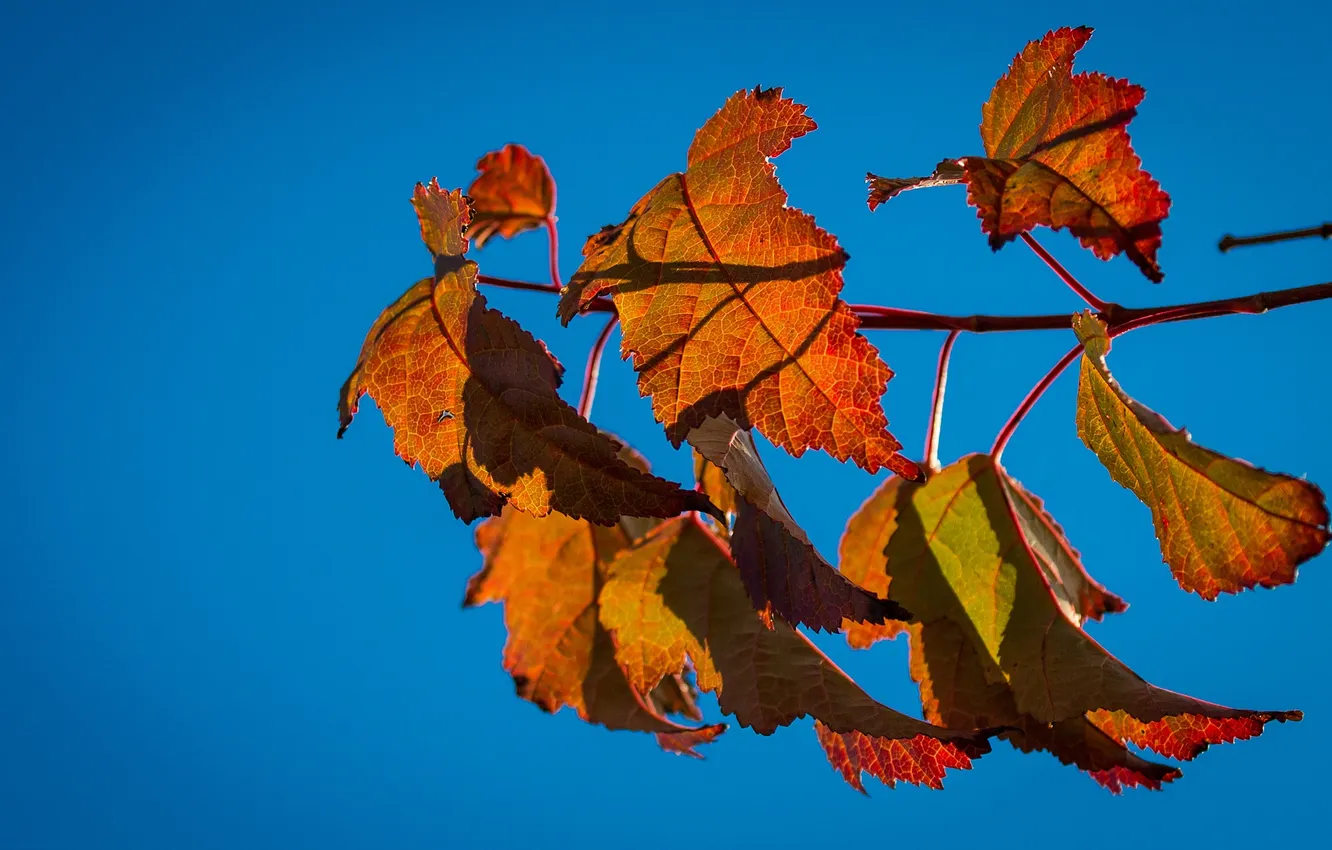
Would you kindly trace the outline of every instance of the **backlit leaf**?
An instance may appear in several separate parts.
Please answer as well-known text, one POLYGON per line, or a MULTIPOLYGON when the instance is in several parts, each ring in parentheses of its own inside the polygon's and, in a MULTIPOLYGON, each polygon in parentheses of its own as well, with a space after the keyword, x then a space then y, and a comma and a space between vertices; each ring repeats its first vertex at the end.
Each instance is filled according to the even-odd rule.
POLYGON ((632 356, 642 394, 652 396, 654 413, 676 446, 708 416, 727 415, 744 428, 756 427, 773 443, 799 457, 808 447, 825 450, 840 460, 850 459, 871 472, 885 466, 906 478, 919 478, 919 468, 898 453, 900 445, 888 432, 880 400, 891 373, 869 341, 856 332, 860 322, 839 296, 847 254, 809 215, 790 207, 770 160, 816 126, 802 106, 782 96, 780 89, 737 92, 698 132, 689 151, 687 170, 665 178, 633 207, 627 220, 591 237, 584 248, 584 261, 560 300, 560 316, 566 323, 600 293, 612 294, 623 326, 622 356, 632 356))
POLYGON ((971 758, 989 750, 983 736, 967 731, 949 732, 895 712, 873 700, 799 632, 778 619, 766 627, 754 612, 724 543, 690 514, 667 521, 615 558, 600 596, 602 624, 613 634, 617 657, 635 690, 650 691, 659 681, 682 670, 688 657, 695 666, 698 688, 717 694, 722 711, 763 735, 802 717, 812 716, 836 733, 857 733, 901 742, 923 755, 895 778, 937 786, 946 767, 969 767, 971 758))
POLYGON ((1008 72, 998 81, 982 111, 980 130, 986 156, 943 161, 931 177, 894 179, 871 176, 870 209, 906 189, 959 182, 959 170, 993 249, 1038 226, 1067 228, 1101 260, 1124 252, 1151 281, 1164 279, 1156 257, 1161 241, 1160 222, 1167 217, 1171 198, 1141 166, 1126 129, 1145 93, 1141 87, 1094 72, 1072 73, 1074 56, 1092 35, 1089 27, 1058 29, 1029 44, 1014 59, 1008 72))
POLYGON ((1181 586, 1208 599, 1258 586, 1271 587, 1294 582, 1298 565, 1320 553, 1327 544, 1329 515, 1324 495, 1314 484, 1293 477, 1269 472, 1194 444, 1186 430, 1173 428, 1165 419, 1128 396, 1111 375, 1104 359, 1111 345, 1103 322, 1089 313, 1075 317, 1075 330, 1084 345, 1078 396, 1077 427, 1079 436, 1108 469, 1113 479, 1136 494, 1151 510, 1163 556, 1181 586))
MULTIPOLYGON (((926 719, 952 728, 1013 727, 1002 736, 1023 750, 1043 749, 1084 770, 1113 791, 1135 784, 1154 789, 1177 776, 1179 771, 1135 757, 1123 744, 1161 745, 1160 750, 1173 757, 1191 757, 1212 744, 1256 735, 1267 721, 1300 719, 1300 712, 1257 712, 1222 707, 1149 685, 1106 651, 1080 627, 1086 619, 1123 608, 1122 602, 1095 584, 1041 506, 987 456, 972 455, 934 475, 925 486, 890 478, 852 519, 841 549, 855 557, 842 563, 845 574, 909 606, 918 620, 909 626, 912 677, 920 683, 926 719)), ((835 766, 844 769, 846 757, 839 748, 828 749, 835 766)))
POLYGON ((703 495, 634 469, 616 456, 619 446, 598 431, 557 395, 562 369, 542 345, 507 317, 489 308, 476 290, 477 265, 464 258, 468 209, 460 191, 444 192, 433 182, 429 187, 418 186, 415 199, 423 237, 435 256, 437 277, 420 281, 382 314, 369 332, 357 363, 339 395, 340 437, 355 415, 360 395, 371 394, 394 433, 395 451, 409 464, 418 464, 442 489, 457 516, 467 522, 497 513, 506 502, 540 517, 554 510, 609 526, 623 516, 671 516, 686 510, 716 511, 703 495))
POLYGON ((632 542, 624 525, 604 527, 558 514, 539 518, 507 508, 501 515, 478 526, 475 539, 483 557, 483 569, 469 581, 464 605, 469 607, 488 602, 503 602, 509 635, 504 652, 504 668, 513 676, 518 694, 551 714, 568 705, 584 720, 616 729, 656 733, 664 749, 694 756, 693 745, 708 742, 723 730, 725 725, 691 729, 668 720, 646 695, 648 690, 634 690, 616 662, 614 645, 598 620, 597 596, 612 558, 632 542))
POLYGON ((760 458, 750 432, 739 428, 728 417, 710 417, 686 437, 694 448, 713 467, 722 470, 734 496, 737 514, 729 539, 734 559, 754 607, 768 620, 774 613, 791 624, 804 624, 816 630, 838 631, 844 621, 879 624, 891 619, 906 619, 911 615, 903 608, 853 584, 823 559, 783 503, 760 458))
POLYGON ((695 448, 693 451, 696 488, 707 496, 725 517, 725 522, 718 525, 718 533, 725 539, 729 539, 731 526, 735 517, 739 497, 734 488, 726 478, 724 470, 708 460, 695 448))
POLYGON ((556 197, 555 183, 543 159, 533 155, 523 145, 509 144, 501 149, 487 154, 477 163, 478 175, 466 192, 471 201, 473 217, 466 236, 480 249, 494 234, 509 239, 526 230, 541 226, 554 213, 556 197))

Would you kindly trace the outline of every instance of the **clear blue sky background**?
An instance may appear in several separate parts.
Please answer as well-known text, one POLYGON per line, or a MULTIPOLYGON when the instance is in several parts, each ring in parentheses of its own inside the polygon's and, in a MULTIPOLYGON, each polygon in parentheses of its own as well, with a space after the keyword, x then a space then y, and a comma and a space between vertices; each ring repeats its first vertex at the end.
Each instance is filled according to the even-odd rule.
MULTIPOLYGON (((700 763, 659 753, 649 736, 607 732, 517 701, 501 664, 501 609, 459 610, 464 580, 479 566, 470 535, 429 482, 392 457, 390 434, 372 409, 336 442, 335 394, 378 310, 431 268, 406 199, 419 178, 465 187, 480 153, 519 140, 546 158, 558 180, 565 274, 575 269, 583 236, 615 220, 664 174, 682 167, 692 133, 737 88, 784 85, 821 125, 778 161, 783 184, 850 251, 846 298, 947 312, 1073 311, 1078 301, 1021 245, 992 256, 959 189, 911 193, 872 215, 864 207, 863 173, 918 174, 944 156, 978 152, 979 105, 1021 44, 1060 24, 1098 27, 1079 64, 1143 83, 1150 93, 1132 128, 1137 150, 1174 198, 1161 255, 1167 282, 1154 288, 1126 260, 1099 263, 1062 233, 1041 238, 1100 295, 1134 306, 1200 299, 1328 280, 1332 246, 1318 241, 1219 255, 1218 236, 1316 224, 1328 218, 1332 11, 1324 4, 1139 4, 1073 13, 1069 4, 703 4, 541 4, 427 3, 15 4, 0 34, 3 177, 0 310, 7 404, 0 426, 6 504, 0 514, 0 848, 587 847, 740 841, 764 847, 1191 844, 1246 847, 1315 839, 1324 832, 1332 700, 1324 625, 1332 580, 1328 555, 1305 566, 1296 586, 1207 603, 1179 591, 1161 561, 1146 509, 1113 482, 1073 434, 1073 378, 1060 381, 1014 438, 1008 469, 1047 501, 1094 573, 1133 605, 1093 634, 1155 684, 1249 708, 1304 708, 1308 720, 1203 755, 1166 791, 1112 797, 1074 769, 1002 746, 938 791, 872 786, 868 801, 841 783, 803 722, 766 739, 734 727, 700 763)), ((1332 486, 1325 341, 1332 303, 1144 331, 1117 342, 1112 364, 1125 387, 1212 447, 1332 486)), ((942 449, 947 457, 985 448, 1025 391, 1071 343, 1071 333, 965 337, 957 345, 942 449)), ((795 461, 767 452, 788 504, 827 555, 875 479, 820 455, 795 461)), ((939 334, 873 335, 897 373, 885 400, 895 434, 919 452, 939 334)), ((687 478, 687 457, 668 449, 625 364, 609 360, 593 417, 649 454, 662 474, 687 478)), ((599 320, 558 328, 552 298, 487 292, 578 372, 599 320)), ((852 655, 836 638, 821 641, 883 702, 917 712, 902 645, 852 655)), ((532 234, 478 255, 486 273, 540 279, 545 242, 532 234)))

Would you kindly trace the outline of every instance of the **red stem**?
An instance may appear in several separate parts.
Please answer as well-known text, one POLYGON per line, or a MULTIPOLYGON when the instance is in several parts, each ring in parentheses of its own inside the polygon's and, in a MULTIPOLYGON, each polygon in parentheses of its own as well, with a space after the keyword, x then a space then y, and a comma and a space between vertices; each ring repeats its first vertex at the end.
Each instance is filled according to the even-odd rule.
POLYGON ((1007 443, 1021 421, 1053 382, 1082 351, 1084 347, 1079 343, 1067 352, 1032 389, 1002 428, 990 452, 994 460, 998 462, 1007 443))
POLYGON ((1109 303, 1101 300, 1086 288, 1027 232, 1019 234, 1023 240, 1046 264, 1053 271, 1078 295, 1091 307, 1098 312, 1104 312, 1112 307, 1109 303))
POLYGON ((559 292, 562 288, 558 262, 558 233, 555 216, 551 214, 546 217, 545 224, 549 240, 549 257, 551 282, 553 289, 559 292))
POLYGON ((938 457, 938 448, 942 422, 942 415, 950 356, 955 341, 960 332, 955 329, 948 334, 940 350, 933 395, 924 451, 924 463, 930 472, 938 472, 941 468, 938 457))
MULTIPOLYGON (((1178 305, 1132 308, 1110 303, 1099 315, 1112 329, 1131 322, 1138 326, 1232 314, 1258 314, 1277 308, 1332 298, 1332 281, 1308 286, 1262 292, 1232 298, 1178 305)), ((967 316, 951 316, 914 310, 867 305, 850 305, 858 315, 863 330, 955 330, 977 333, 1043 330, 1067 330, 1071 328, 1071 313, 1016 316, 975 315, 967 316)), ((478 275, 480 283, 506 288, 550 293, 557 292, 551 285, 478 275)), ((615 313, 615 307, 609 298, 600 295, 584 306, 584 312, 615 313)))
POLYGON ((577 411, 585 419, 590 418, 590 411, 595 397, 602 355, 612 331, 618 322, 618 316, 613 315, 602 330, 592 346, 585 369, 583 384, 577 411))

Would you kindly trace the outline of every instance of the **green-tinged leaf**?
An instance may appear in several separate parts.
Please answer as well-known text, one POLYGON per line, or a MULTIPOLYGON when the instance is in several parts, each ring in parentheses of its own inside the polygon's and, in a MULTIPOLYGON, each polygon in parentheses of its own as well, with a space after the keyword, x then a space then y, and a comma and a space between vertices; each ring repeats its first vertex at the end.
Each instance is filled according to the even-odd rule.
POLYGON ((717 694, 722 711, 735 717, 741 725, 767 735, 801 717, 812 716, 837 733, 860 733, 873 737, 910 742, 923 752, 944 749, 949 757, 935 761, 938 770, 924 777, 906 769, 898 778, 937 784, 945 766, 969 766, 970 758, 988 749, 983 737, 970 731, 948 732, 896 712, 876 702, 797 631, 778 619, 767 627, 754 612, 724 543, 692 516, 682 516, 664 523, 614 560, 600 597, 601 622, 613 634, 617 658, 636 691, 652 691, 663 678, 683 671, 687 658, 693 661, 699 688, 717 694))
MULTIPOLYGON (((1086 574, 1076 553, 1033 495, 1026 492, 988 456, 972 455, 933 475, 925 486, 889 478, 850 522, 842 545, 844 573, 910 608, 918 621, 909 625, 912 677, 920 683, 926 719, 951 728, 1011 727, 1003 736, 1022 749, 1043 749, 1085 770, 1112 790, 1135 784, 1154 788, 1178 774, 1166 766, 1146 762, 1126 750, 1125 742, 1154 742, 1173 733, 1186 735, 1192 756, 1210 744, 1256 735, 1266 721, 1299 719, 1299 712, 1258 712, 1223 707, 1152 686, 1107 652, 1080 627, 1085 620, 1125 607, 1086 574), (1115 727, 1102 712, 1133 720, 1115 727)), ((834 747, 828 754, 840 768, 846 758, 834 747)))
POLYGON ((1173 428, 1163 417, 1129 397, 1110 374, 1105 359, 1111 344, 1104 324, 1089 312, 1075 317, 1075 330, 1085 347, 1078 391, 1077 428, 1080 439, 1097 455, 1115 481, 1132 491, 1150 508, 1164 558, 1181 586, 1208 599, 1258 586, 1271 587, 1294 582, 1298 565, 1320 553, 1327 544, 1329 514, 1322 490, 1305 480, 1263 470, 1193 443, 1187 431, 1173 428))

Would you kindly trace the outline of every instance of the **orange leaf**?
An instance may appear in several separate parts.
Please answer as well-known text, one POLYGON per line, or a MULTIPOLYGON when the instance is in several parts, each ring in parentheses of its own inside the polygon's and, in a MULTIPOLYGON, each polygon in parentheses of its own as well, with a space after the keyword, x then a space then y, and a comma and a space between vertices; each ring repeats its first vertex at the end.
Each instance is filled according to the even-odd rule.
POLYGON ((540 517, 554 510, 609 526, 623 516, 671 516, 686 510, 717 511, 702 495, 632 468, 616 456, 619 445, 600 433, 557 395, 562 369, 542 345, 509 319, 488 307, 475 288, 477 265, 464 258, 468 209, 460 191, 443 192, 435 182, 428 187, 418 185, 415 200, 425 241, 436 256, 436 278, 419 281, 381 315, 368 334, 357 364, 340 392, 340 437, 354 417, 360 396, 369 392, 394 430, 395 451, 410 464, 417 464, 440 485, 456 515, 465 521, 497 514, 505 502, 540 517))
POLYGON ((1319 554, 1329 542, 1329 514, 1323 494, 1314 484, 1286 475, 1271 473, 1193 443, 1188 431, 1173 428, 1163 417, 1128 396, 1111 375, 1105 360, 1111 343, 1104 324, 1091 313, 1076 315, 1073 328, 1085 346, 1080 375, 1077 415, 1078 436, 1099 458, 1116 482, 1131 490, 1150 508, 1163 556, 1181 587, 1211 600, 1223 592, 1234 593, 1257 586, 1273 587, 1294 582, 1298 565, 1319 554))
POLYGON ((901 447, 888 431, 880 400, 891 373, 869 341, 856 332, 860 322, 839 296, 846 255, 833 236, 817 227, 812 217, 790 206, 769 160, 816 126, 801 106, 782 96, 779 89, 738 92, 699 130, 689 151, 687 171, 666 177, 634 206, 627 220, 588 239, 583 263, 564 293, 559 310, 565 323, 600 293, 612 294, 623 326, 622 356, 632 355, 642 394, 652 396, 654 413, 675 446, 707 417, 725 414, 745 428, 757 427, 770 441, 798 457, 809 448, 823 449, 840 460, 851 459, 872 473, 883 466, 913 479, 921 476, 917 466, 897 452, 901 447))
POLYGON ((557 514, 538 518, 509 509, 478 526, 475 539, 485 561, 482 570, 469 581, 464 605, 469 607, 488 602, 503 602, 509 634, 504 653, 504 668, 513 676, 519 695, 551 714, 569 705, 586 721, 617 729, 656 733, 663 748, 694 756, 693 745, 710 741, 724 729, 724 725, 692 729, 669 721, 645 694, 632 687, 616 663, 614 646, 599 622, 597 596, 612 558, 631 543, 630 531, 624 524, 603 527, 557 514))
MULTIPOLYGON (((1270 720, 1298 720, 1300 712, 1256 712, 1214 705, 1149 685, 1101 647, 1080 627, 1087 618, 1122 609, 1123 603, 1091 580, 1061 532, 1036 501, 987 456, 973 455, 935 474, 925 486, 890 478, 850 522, 841 550, 855 556, 842 564, 849 576, 909 606, 919 621, 909 626, 912 677, 920 684, 926 718, 949 728, 1012 727, 1002 735, 1021 750, 1043 749, 1084 770, 1113 791, 1133 784, 1156 789, 1179 774, 1170 767, 1147 762, 1128 751, 1123 743, 1149 744, 1174 757, 1199 753, 1204 745, 1254 735, 1270 720), (1187 729, 1188 745, 1162 743, 1170 730, 1187 729)), ((846 757, 834 747, 828 754, 841 770, 846 757)))
POLYGON ((728 417, 711 417, 688 434, 687 440, 712 467, 721 470, 738 510, 729 538, 733 556, 753 605, 767 620, 774 613, 793 625, 802 624, 817 630, 838 631, 844 622, 878 625, 890 619, 905 619, 911 616, 905 609, 855 585, 822 558, 782 501, 757 452, 751 433, 738 428, 728 417))
POLYGON ((1055 229, 1067 228, 1100 259, 1108 260, 1123 251, 1154 283, 1164 279, 1156 257, 1161 241, 1160 222, 1167 217, 1171 198, 1141 166, 1126 129, 1145 93, 1141 87, 1094 72, 1072 74, 1073 57, 1092 35, 1089 27, 1059 29, 1028 45, 1014 59, 1008 72, 998 81, 982 111, 981 136, 987 156, 943 161, 931 177, 895 179, 871 176, 870 209, 907 189, 967 182, 969 200, 975 207, 994 250, 1040 224, 1055 229))
POLYGON ((969 767, 971 758, 989 750, 982 733, 946 731, 898 713, 874 701, 799 632, 778 619, 767 627, 755 614, 724 543, 691 515, 666 521, 614 560, 600 597, 602 623, 612 633, 619 662, 636 690, 650 690, 664 677, 681 672, 688 657, 693 660, 699 688, 717 694, 722 711, 763 735, 810 715, 838 734, 858 733, 899 742, 913 751, 938 753, 932 762, 906 766, 894 777, 937 786, 944 767, 969 767))
POLYGON ((526 230, 541 226, 554 213, 556 198, 555 183, 543 159, 533 155, 523 145, 509 144, 499 150, 489 153, 481 158, 476 167, 480 173, 467 190, 474 217, 466 235, 480 248, 494 235, 510 238, 526 230))

